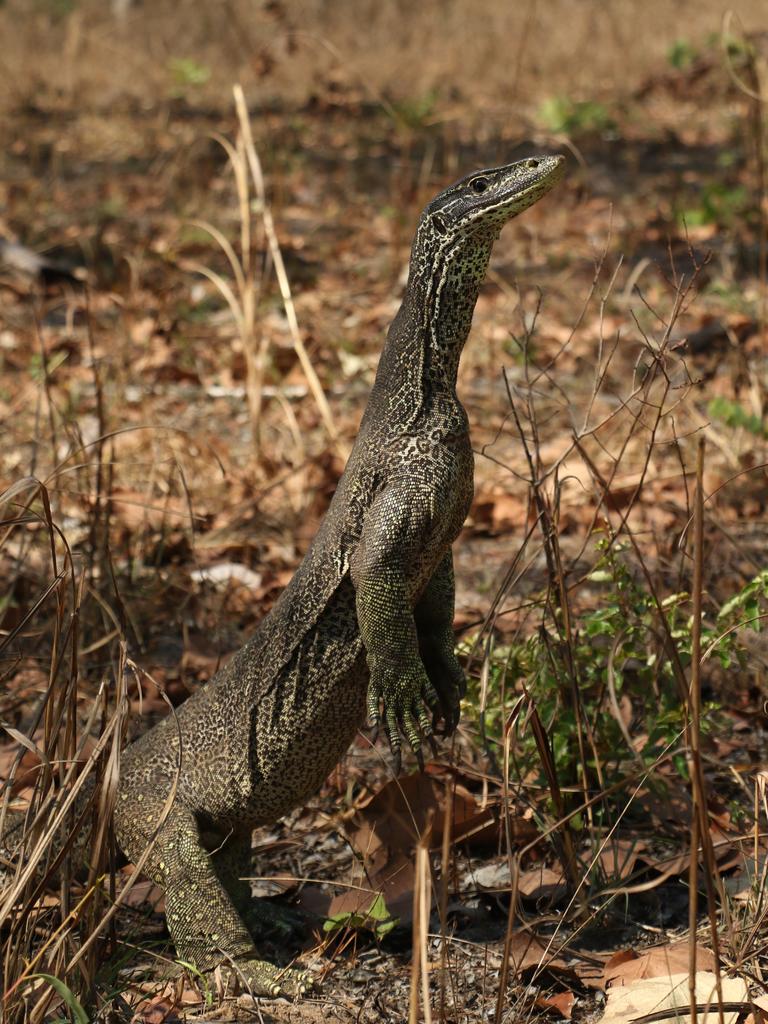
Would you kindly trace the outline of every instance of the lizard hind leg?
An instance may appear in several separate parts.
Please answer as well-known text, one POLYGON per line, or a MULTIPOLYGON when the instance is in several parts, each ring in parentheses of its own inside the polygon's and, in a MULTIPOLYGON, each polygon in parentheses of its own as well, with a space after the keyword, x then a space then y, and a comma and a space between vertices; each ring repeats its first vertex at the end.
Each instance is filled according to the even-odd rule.
POLYGON ((204 845, 197 820, 191 811, 179 806, 172 810, 158 837, 149 873, 160 880, 165 889, 167 923, 179 960, 193 964, 201 973, 220 967, 253 996, 300 996, 312 987, 311 979, 302 972, 282 969, 259 957, 251 936, 234 901, 214 867, 214 859, 204 845))
POLYGON ((300 942, 304 939, 314 923, 310 916, 294 908, 252 895, 250 879, 256 872, 252 846, 252 836, 250 830, 244 833, 231 835, 211 853, 214 870, 235 905, 255 944, 265 941, 279 945, 300 942))

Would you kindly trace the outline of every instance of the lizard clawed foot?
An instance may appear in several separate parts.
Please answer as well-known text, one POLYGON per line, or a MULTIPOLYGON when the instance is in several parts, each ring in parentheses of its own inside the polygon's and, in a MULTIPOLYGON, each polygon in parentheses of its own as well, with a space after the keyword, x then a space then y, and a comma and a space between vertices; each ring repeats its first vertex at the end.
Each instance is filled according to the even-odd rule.
POLYGON ((383 723, 392 752, 393 770, 395 777, 399 775, 402 766, 401 753, 401 735, 405 736, 418 762, 420 770, 424 771, 423 739, 430 744, 433 754, 437 752, 430 712, 434 715, 440 700, 422 665, 401 667, 387 664, 386 669, 372 673, 368 696, 368 711, 370 719, 377 726, 382 720, 382 704, 383 708, 383 723))
POLYGON ((249 995, 270 998, 298 998, 312 991, 316 987, 311 973, 291 968, 280 968, 266 961, 254 960, 236 961, 230 968, 230 973, 239 988, 249 995))

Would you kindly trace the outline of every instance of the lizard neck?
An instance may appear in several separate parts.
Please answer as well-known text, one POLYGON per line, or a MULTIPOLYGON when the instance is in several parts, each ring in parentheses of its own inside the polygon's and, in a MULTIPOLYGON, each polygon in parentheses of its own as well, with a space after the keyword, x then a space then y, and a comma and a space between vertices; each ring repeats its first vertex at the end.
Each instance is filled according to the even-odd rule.
POLYGON ((486 274, 494 238, 485 236, 462 240, 451 250, 440 253, 428 282, 428 291, 424 307, 426 314, 424 326, 425 357, 422 377, 425 396, 455 393, 460 357, 469 334, 480 288, 486 274))
POLYGON ((435 244, 435 236, 423 230, 421 224, 412 249, 408 282, 401 306, 390 328, 380 361, 371 398, 376 417, 400 432, 410 429, 421 415, 457 405, 456 384, 460 357, 469 333, 480 287, 486 272, 495 236, 488 232, 455 240, 451 243, 435 244))

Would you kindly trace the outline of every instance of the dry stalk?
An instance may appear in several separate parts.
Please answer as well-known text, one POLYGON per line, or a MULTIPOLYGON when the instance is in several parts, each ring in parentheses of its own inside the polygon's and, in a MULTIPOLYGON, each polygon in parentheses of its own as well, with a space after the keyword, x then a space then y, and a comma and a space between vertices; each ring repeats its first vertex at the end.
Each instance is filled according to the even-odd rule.
POLYGON ((447 954, 448 949, 447 928, 447 913, 449 889, 449 880, 454 794, 455 782, 447 788, 443 820, 439 898, 440 942, 439 1005, 439 1016, 440 1024, 446 1024, 446 992, 448 975, 447 954))
POLYGON ((753 414, 764 418, 768 404, 768 391, 765 378, 765 362, 768 355, 768 172, 766 148, 768 141, 768 61, 759 55, 755 47, 746 35, 733 10, 727 10, 723 16, 721 39, 724 63, 731 80, 746 99, 746 129, 751 145, 754 162, 755 204, 758 216, 757 234, 759 299, 758 306, 758 328, 761 341, 761 350, 757 361, 748 358, 749 392, 753 414), (738 37, 741 42, 741 51, 745 61, 742 75, 735 67, 728 41, 738 37))
POLYGON ((235 177, 241 230, 238 253, 219 229, 208 222, 196 220, 191 222, 206 231, 217 243, 226 257, 234 279, 234 287, 221 275, 197 261, 189 265, 212 282, 227 303, 236 323, 246 362, 246 388, 256 458, 261 454, 261 427, 265 370, 268 353, 268 337, 263 333, 258 337, 256 317, 264 285, 264 274, 267 263, 266 256, 257 275, 253 251, 255 230, 254 213, 265 240, 269 261, 274 269, 293 346, 331 442, 342 457, 346 458, 348 451, 341 442, 326 396, 302 339, 290 285, 276 231, 271 208, 267 200, 264 176, 251 131, 249 116, 242 87, 238 83, 233 90, 240 131, 235 145, 220 135, 214 136, 226 152, 235 177))
POLYGON ((505 722, 504 737, 504 752, 502 786, 502 796, 504 812, 505 835, 511 884, 510 898, 495 1012, 495 1024, 501 1024, 504 1003, 508 986, 512 943, 518 896, 519 870, 519 858, 513 849, 510 808, 511 796, 509 781, 509 773, 512 731, 522 707, 524 698, 520 698, 505 722))
MULTIPOLYGON (((640 542, 629 520, 652 470, 652 458, 660 444, 671 444, 681 452, 675 416, 688 391, 672 381, 668 369, 670 340, 675 323, 692 299, 700 268, 695 262, 692 276, 672 280, 674 293, 669 314, 663 317, 648 306, 660 327, 658 338, 649 338, 637 317, 634 322, 643 340, 646 366, 636 375, 627 394, 604 397, 610 365, 619 350, 620 336, 607 344, 603 338, 604 310, 621 262, 609 273, 608 284, 599 295, 599 348, 592 389, 581 414, 556 379, 557 362, 567 350, 599 286, 606 254, 599 259, 591 289, 573 332, 553 355, 537 366, 531 355, 530 340, 537 316, 528 317, 520 344, 526 373, 521 387, 507 380, 510 415, 527 464, 526 480, 532 506, 526 536, 487 616, 475 647, 482 643, 488 653, 491 627, 502 613, 513 581, 519 578, 536 555, 523 555, 537 530, 540 534, 539 550, 546 558, 549 584, 539 606, 555 637, 549 641, 549 629, 543 629, 551 670, 562 682, 562 699, 581 725, 577 730, 578 779, 559 780, 547 732, 532 701, 526 719, 533 732, 557 821, 545 830, 545 835, 558 837, 559 850, 572 893, 566 916, 570 920, 572 907, 580 908, 582 924, 593 916, 587 905, 588 879, 598 863, 597 853, 591 857, 589 867, 583 868, 576 857, 575 836, 569 823, 578 813, 594 823, 590 809, 631 782, 646 779, 655 766, 640 766, 618 786, 606 786, 589 719, 583 712, 575 658, 576 638, 571 599, 592 570, 572 570, 585 553, 592 531, 600 525, 612 546, 621 537, 628 538, 656 608, 659 646, 672 661, 683 700, 689 686, 649 565, 647 547, 640 542), (561 551, 558 522, 561 499, 560 469, 573 457, 580 458, 594 484, 595 510, 578 553, 566 559, 561 551), (539 425, 552 419, 552 402, 572 424, 571 443, 547 466, 542 456, 539 425), (628 502, 618 507, 609 500, 622 464, 629 452, 641 452, 641 467, 628 502), (578 782, 582 800, 571 802, 566 793, 578 782), (599 465, 593 451, 598 447, 601 458, 599 465), (541 414, 541 403, 550 403, 541 414), (571 805, 578 801, 581 811, 571 805)), ((594 824, 592 828, 593 851, 604 848, 606 840, 594 824)), ((506 770, 502 778, 502 790, 509 790, 506 770)), ((487 678, 484 678, 485 704, 489 699, 487 678)), ((496 1016, 499 1020, 502 995, 500 990, 496 1016)), ((488 659, 486 655, 484 677, 488 675, 488 659)), ((671 750, 657 764, 673 755, 671 750)), ((501 991, 507 984, 503 973, 501 991)))
MULTIPOLYGON (((23 1018, 31 1024, 44 1018, 56 993, 45 984, 28 987, 33 974, 41 972, 57 977, 74 992, 90 997, 98 968, 104 960, 106 935, 116 907, 125 899, 126 890, 115 900, 114 863, 112 856, 111 818, 128 706, 125 689, 125 642, 115 663, 116 685, 104 680, 81 727, 76 716, 84 597, 94 596, 107 621, 108 636, 88 645, 93 651, 121 636, 120 622, 99 592, 114 582, 106 539, 109 518, 107 501, 100 496, 109 478, 97 475, 97 484, 85 487, 91 524, 100 519, 104 532, 97 545, 106 579, 98 578, 98 592, 87 581, 85 571, 78 571, 69 547, 54 520, 48 487, 33 478, 21 479, 0 495, 0 549, 10 547, 15 535, 29 533, 47 553, 52 581, 44 585, 17 625, 0 640, 0 652, 8 650, 39 613, 51 613, 48 683, 24 725, 24 733, 7 726, 6 730, 21 746, 0 792, 0 834, 9 826, 18 830, 13 842, 20 845, 0 901, 2 988, 0 1019, 10 1024, 23 1018), (28 749, 37 755, 40 765, 27 811, 10 819, 7 813, 21 758, 28 749), (70 882, 76 865, 89 864, 85 895, 70 908, 70 882), (59 876, 60 901, 55 911, 42 896, 54 876, 59 876), (111 909, 104 914, 104 866, 111 865, 109 884, 111 909), (86 757, 85 744, 98 733, 95 745, 86 757)), ((86 464, 75 471, 88 472, 86 464)))
POLYGON ((428 949, 429 923, 432 891, 429 855, 429 838, 431 834, 431 823, 428 823, 416 846, 413 905, 412 958, 409 1001, 409 1024, 419 1024, 419 992, 420 988, 424 1024, 432 1024, 429 985, 429 962, 428 949))
MULTIPOLYGON (((701 643, 704 553, 703 549, 704 527, 704 503, 703 484, 705 445, 704 438, 700 438, 697 447, 696 476, 696 493, 694 503, 693 581, 692 589, 693 615, 691 654, 691 675, 688 702, 688 756, 693 808, 690 831, 689 902, 689 974, 688 981, 692 1024, 697 1022, 696 985, 699 850, 701 849, 710 923, 710 935, 715 955, 715 969, 719 1024, 724 1024, 722 980, 720 971, 719 938, 716 915, 715 878, 719 878, 710 829, 701 748, 701 643)), ((725 899, 720 899, 720 905, 725 906, 725 899)))

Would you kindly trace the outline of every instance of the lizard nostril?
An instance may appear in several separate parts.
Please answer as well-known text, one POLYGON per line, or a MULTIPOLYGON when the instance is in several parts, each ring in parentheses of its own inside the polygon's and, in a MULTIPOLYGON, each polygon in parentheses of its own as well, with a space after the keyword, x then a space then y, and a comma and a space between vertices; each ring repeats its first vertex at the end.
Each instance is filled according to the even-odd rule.
POLYGON ((527 167, 531 169, 536 169, 539 165, 539 160, 535 159, 529 159, 527 162, 527 167))

